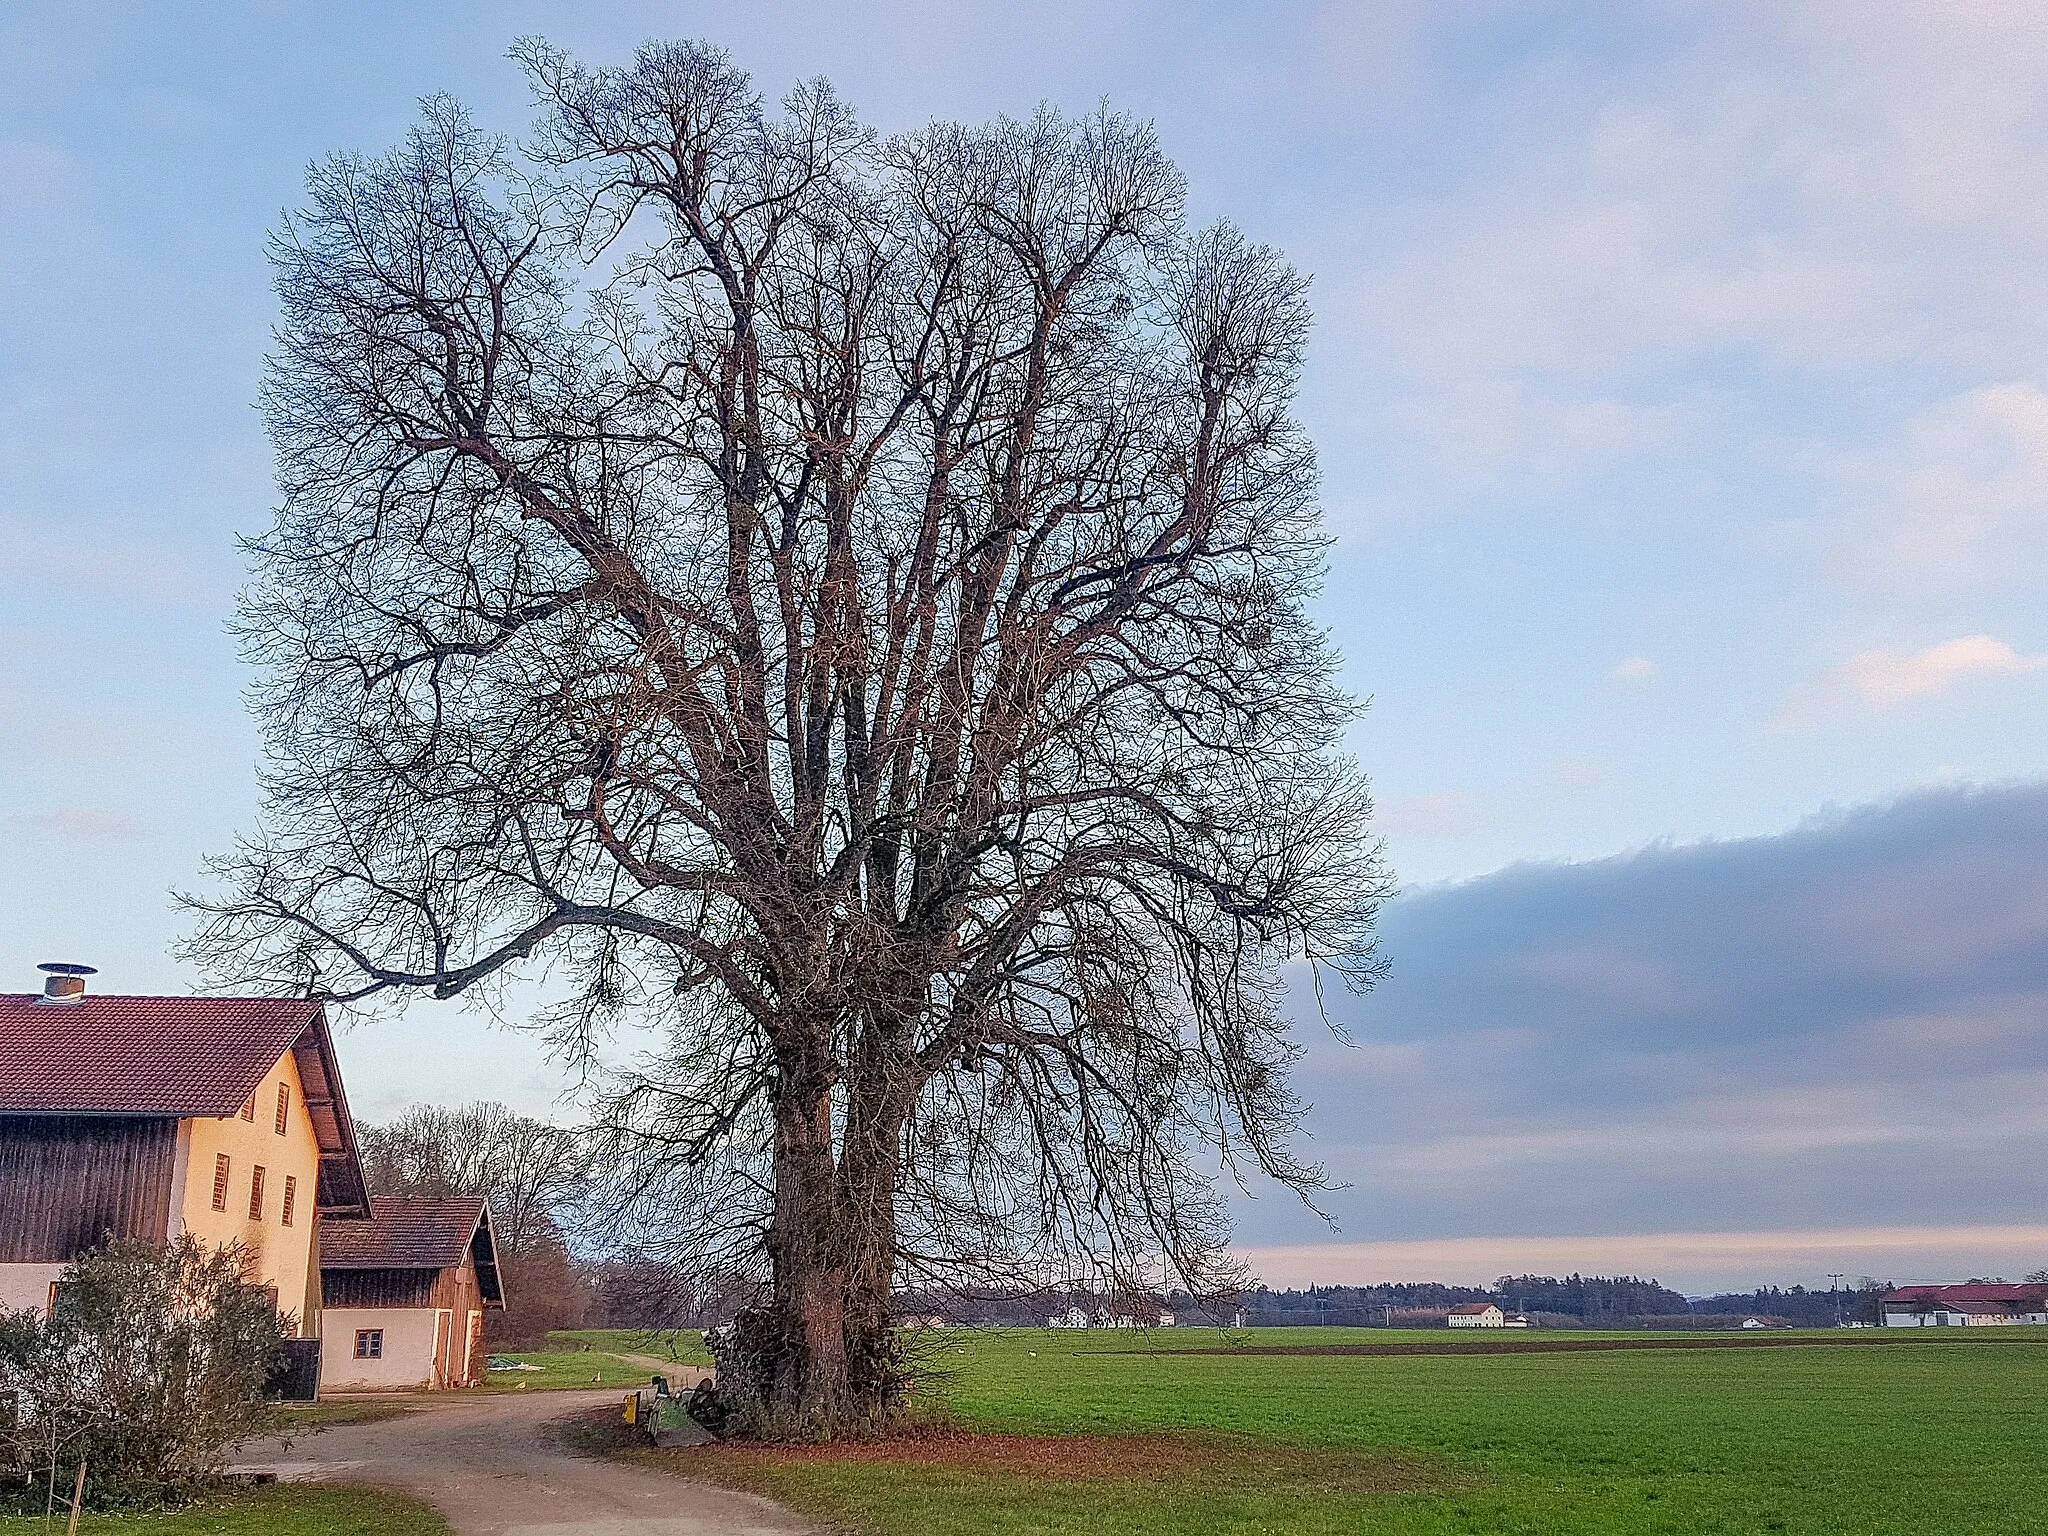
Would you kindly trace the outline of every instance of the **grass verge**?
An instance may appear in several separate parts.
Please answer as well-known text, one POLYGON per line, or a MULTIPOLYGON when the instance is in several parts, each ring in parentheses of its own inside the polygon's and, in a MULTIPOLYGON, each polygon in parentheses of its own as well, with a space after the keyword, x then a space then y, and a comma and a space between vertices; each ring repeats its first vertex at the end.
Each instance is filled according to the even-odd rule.
POLYGON ((421 1410, 409 1400, 384 1397, 372 1399, 333 1399, 311 1404, 288 1405, 280 1409, 281 1434, 288 1438, 335 1427, 379 1423, 421 1410))
MULTIPOLYGON (((84 1514, 79 1525, 82 1536, 260 1536, 447 1536, 448 1524, 427 1505, 395 1494, 335 1486, 277 1485, 208 1498, 186 1509, 153 1513, 84 1514)), ((38 1517, 0 1517, 0 1536, 43 1536, 44 1522, 38 1517)), ((63 1531, 61 1518, 53 1528, 63 1531)))

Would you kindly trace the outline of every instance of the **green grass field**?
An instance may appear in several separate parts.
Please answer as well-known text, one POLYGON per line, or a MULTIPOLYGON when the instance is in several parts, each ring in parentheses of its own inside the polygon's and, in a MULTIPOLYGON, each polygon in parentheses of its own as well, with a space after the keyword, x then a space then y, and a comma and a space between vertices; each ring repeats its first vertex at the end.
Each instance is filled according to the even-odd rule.
POLYGON ((702 1334, 696 1330, 587 1329, 558 1331, 549 1335, 550 1341, 586 1349, 616 1353, 635 1353, 683 1364, 710 1366, 713 1360, 704 1346, 702 1334))
MULTIPOLYGON (((923 1334, 928 1391, 945 1399, 962 1428, 1015 1436, 857 1450, 753 1450, 647 1453, 672 1469, 754 1488, 855 1530, 890 1536, 1061 1536, 1110 1531, 1156 1536, 1193 1530, 1319 1536, 1341 1533, 1667 1533, 1672 1536, 1769 1532, 1968 1536, 2048 1531, 2048 1342, 2006 1331, 1857 1337, 1854 1343, 1546 1354, 1354 1356, 1173 1353, 1221 1343, 1216 1331, 1187 1329, 1140 1336, 1040 1331, 923 1334)), ((1454 1340, 1371 1330, 1262 1330, 1230 1336, 1260 1348, 1454 1340)))
MULTIPOLYGON (((393 1495, 342 1487, 275 1486, 215 1498, 176 1512, 82 1516, 79 1529, 94 1536, 445 1536, 449 1528, 439 1515, 418 1502, 393 1495)), ((0 1536, 41 1536, 45 1525, 40 1517, 0 1517, 0 1536)), ((53 1529, 61 1533, 65 1522, 60 1516, 53 1529)))
POLYGON ((519 1353, 511 1357, 535 1370, 493 1370, 488 1373, 484 1391, 543 1390, 645 1385, 651 1372, 646 1368, 601 1350, 584 1349, 567 1351, 519 1353))

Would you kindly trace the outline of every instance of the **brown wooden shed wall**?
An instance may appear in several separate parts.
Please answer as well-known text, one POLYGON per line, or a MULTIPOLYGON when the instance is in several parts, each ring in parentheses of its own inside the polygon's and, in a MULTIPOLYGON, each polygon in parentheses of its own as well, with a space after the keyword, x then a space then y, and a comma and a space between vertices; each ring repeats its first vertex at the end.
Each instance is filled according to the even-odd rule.
POLYGON ((321 1273, 322 1305, 329 1308, 423 1308, 442 1304, 435 1299, 440 1271, 429 1269, 394 1269, 323 1269, 321 1273))
POLYGON ((177 1119, 75 1115, 0 1115, 0 1262, 67 1262, 113 1236, 161 1243, 168 1234, 178 1124, 177 1119))

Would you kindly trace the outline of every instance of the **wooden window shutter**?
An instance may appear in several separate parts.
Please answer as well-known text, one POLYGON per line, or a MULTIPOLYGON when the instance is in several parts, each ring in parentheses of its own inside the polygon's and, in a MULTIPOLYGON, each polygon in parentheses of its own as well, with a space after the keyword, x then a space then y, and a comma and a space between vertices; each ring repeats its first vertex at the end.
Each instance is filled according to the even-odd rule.
POLYGON ((296 1184, 295 1176, 287 1175, 284 1184, 281 1207, 281 1219, 284 1226, 289 1227, 293 1225, 295 1212, 296 1184))
POLYGON ((252 1220, 261 1220, 263 1215, 264 1190, 266 1171, 262 1165, 256 1165, 252 1172, 249 1214, 252 1220))
POLYGON ((253 1091, 240 1110, 240 1119, 253 1123, 255 1117, 255 1096, 253 1091))
POLYGON ((290 1089, 287 1084, 279 1083, 278 1088, 274 1128, 277 1135, 285 1135, 287 1130, 290 1101, 290 1089))
POLYGON ((223 1212, 227 1209, 227 1202, 230 1173, 230 1158, 226 1153, 216 1154, 211 1204, 214 1211, 223 1212))

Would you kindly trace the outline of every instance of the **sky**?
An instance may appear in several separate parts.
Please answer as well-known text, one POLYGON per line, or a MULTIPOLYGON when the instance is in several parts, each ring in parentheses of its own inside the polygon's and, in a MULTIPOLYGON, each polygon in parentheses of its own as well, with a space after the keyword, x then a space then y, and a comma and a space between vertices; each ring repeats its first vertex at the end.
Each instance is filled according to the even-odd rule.
MULTIPOLYGON (((426 92, 454 91, 490 125, 518 132, 530 103, 504 48, 535 32, 602 63, 657 35, 716 40, 771 93, 824 73, 880 128, 1108 101, 1154 122, 1202 218, 1227 214, 1311 274, 1318 325, 1300 409, 1320 446, 1333 569, 1321 610, 1368 710, 1354 733, 1402 891, 1383 922, 1392 975, 1375 996, 1339 1003, 1350 1047, 1304 1022, 1314 1152, 1344 1181, 1335 1230, 1267 1192, 1241 1203, 1242 1239, 1276 1280, 1655 1266, 1667 1282, 2000 1272, 2048 1264, 2035 984, 2048 863, 2030 856, 2048 767, 2048 199, 2048 18, 2001 0, 1641 4, 666 4, 277 4, 30 5, 0 19, 0 984, 28 987, 42 959, 96 962, 109 990, 182 992, 199 984, 168 953, 184 922, 167 897, 256 818, 255 746, 227 617, 274 492, 254 396, 273 309, 263 246, 317 156, 392 144, 426 92)), ((568 1116, 561 1070, 458 1005, 425 1005, 343 1037, 357 1113, 374 1120, 417 1100, 485 1096, 568 1116)))

